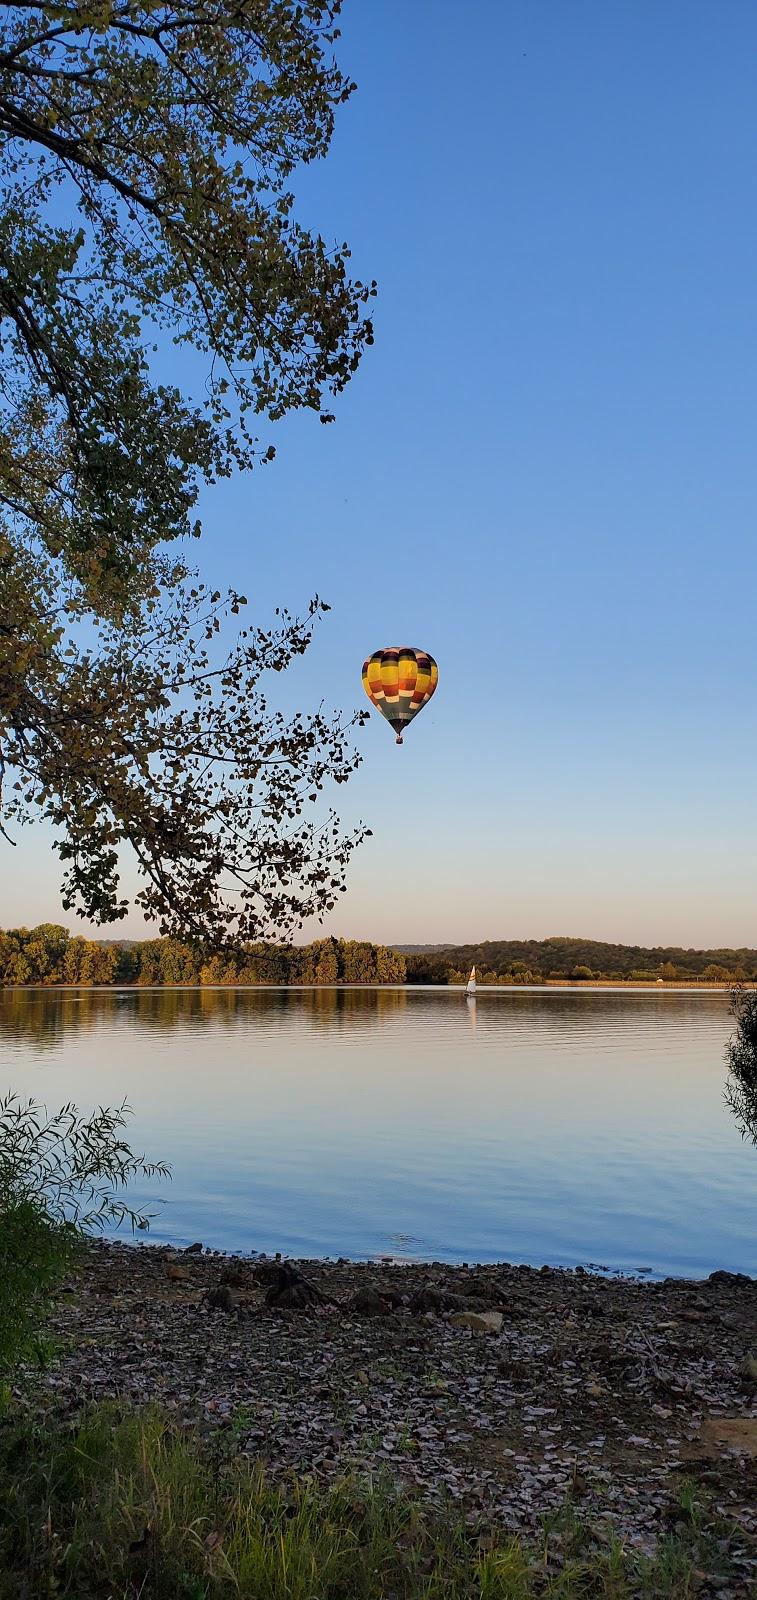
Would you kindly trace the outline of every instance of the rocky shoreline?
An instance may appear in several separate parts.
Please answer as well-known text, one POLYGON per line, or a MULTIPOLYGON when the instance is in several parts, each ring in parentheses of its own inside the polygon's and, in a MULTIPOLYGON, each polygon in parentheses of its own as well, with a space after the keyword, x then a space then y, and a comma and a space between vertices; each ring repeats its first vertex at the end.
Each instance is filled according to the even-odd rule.
POLYGON ((61 1294, 52 1318, 59 1359, 17 1398, 52 1419, 69 1418, 89 1402, 111 1397, 135 1404, 156 1403, 216 1442, 264 1462, 270 1471, 333 1476, 386 1473, 433 1503, 453 1499, 469 1519, 529 1533, 546 1513, 572 1503, 601 1539, 615 1535, 650 1553, 682 1515, 680 1485, 689 1478, 704 1486, 714 1511, 728 1523, 745 1584, 757 1578, 757 1280, 722 1272, 702 1281, 641 1282, 546 1268, 314 1262, 287 1263, 224 1257, 194 1246, 188 1251, 96 1241, 61 1294))

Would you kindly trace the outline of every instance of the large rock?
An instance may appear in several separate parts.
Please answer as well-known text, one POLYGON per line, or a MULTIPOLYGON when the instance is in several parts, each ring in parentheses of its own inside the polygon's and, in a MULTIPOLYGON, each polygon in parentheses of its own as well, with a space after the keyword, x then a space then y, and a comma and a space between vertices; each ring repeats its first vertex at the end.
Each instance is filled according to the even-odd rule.
POLYGON ((385 1316, 392 1308, 389 1298, 383 1294, 374 1285, 366 1285, 355 1292, 347 1304, 348 1311, 364 1316, 385 1316))
POLYGON ((481 1303, 483 1307, 504 1305, 506 1298, 506 1293, 503 1285, 494 1274, 484 1273, 476 1273, 464 1282, 463 1291, 466 1300, 474 1300, 481 1303))
POLYGON ((246 1264, 231 1260, 222 1270, 219 1284, 233 1288, 246 1288, 252 1276, 251 1270, 246 1264))
POLYGON ((265 1297, 265 1305, 282 1310, 303 1310, 315 1306, 333 1303, 292 1264, 283 1262, 275 1266, 275 1275, 265 1297))
POLYGON ((409 1306, 410 1311, 416 1314, 434 1313, 439 1314, 447 1311, 463 1309, 470 1305, 467 1298, 453 1291, 445 1290, 430 1282, 423 1285, 411 1298, 409 1306))
POLYGON ((720 1284, 724 1286, 736 1284, 753 1286, 757 1286, 757 1280, 753 1279, 750 1275, 739 1272, 732 1272, 722 1269, 711 1272, 707 1281, 712 1284, 720 1284))
POLYGON ((475 1312, 469 1311, 455 1314, 449 1320, 455 1325, 475 1332, 486 1333, 500 1333, 504 1320, 502 1312, 493 1311, 475 1312))
POLYGON ((239 1299, 228 1285, 222 1284, 206 1292, 203 1298, 205 1303, 210 1310, 220 1311, 230 1314, 239 1314, 240 1306, 239 1299))

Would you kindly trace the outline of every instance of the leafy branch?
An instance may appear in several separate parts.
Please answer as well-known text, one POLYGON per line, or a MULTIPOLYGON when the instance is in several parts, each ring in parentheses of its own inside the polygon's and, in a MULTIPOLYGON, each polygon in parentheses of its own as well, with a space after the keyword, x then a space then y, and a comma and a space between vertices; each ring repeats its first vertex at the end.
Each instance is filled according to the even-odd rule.
POLYGON ((131 1112, 126 1100, 115 1109, 102 1107, 84 1117, 70 1101, 54 1114, 32 1099, 25 1102, 13 1093, 0 1100, 0 1215, 21 1205, 41 1208, 51 1224, 83 1234, 128 1221, 134 1230, 149 1228, 149 1214, 129 1207, 124 1192, 133 1179, 169 1178, 170 1170, 164 1162, 150 1162, 132 1152, 122 1135, 131 1112))

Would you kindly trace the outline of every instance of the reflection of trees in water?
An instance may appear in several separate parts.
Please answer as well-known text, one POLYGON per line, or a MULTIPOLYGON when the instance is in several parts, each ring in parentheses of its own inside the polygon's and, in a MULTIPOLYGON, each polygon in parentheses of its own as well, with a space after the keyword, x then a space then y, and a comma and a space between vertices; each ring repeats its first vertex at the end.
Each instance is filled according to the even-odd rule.
MULTIPOLYGON (((517 987, 485 986, 477 992, 477 1023, 480 1028, 511 1024, 528 1029, 532 1025, 543 1036, 564 1042, 573 1033, 584 1043, 587 1031, 592 1032, 598 1045, 607 1034, 628 1035, 629 1026, 654 1026, 674 1020, 694 1025, 702 1021, 703 1016, 722 1018, 723 1002, 720 996, 650 991, 644 993, 616 991, 607 993, 541 987, 530 990, 517 987)), ((424 991, 409 985, 407 991, 413 998, 413 1013, 425 1000, 433 1008, 435 996, 444 995, 443 988, 424 991)), ((462 1008, 463 1003, 458 990, 448 1002, 462 1008)))
POLYGON ((92 1004, 99 998, 90 991, 78 996, 58 996, 42 991, 31 992, 11 989, 0 994, 0 1037, 10 1040, 29 1039, 40 1049, 52 1048, 69 1031, 84 1031, 93 1026, 98 1019, 92 1004))
POLYGON ((726 1102, 735 1117, 742 1139, 749 1139, 757 1146, 757 992, 737 989, 732 994, 732 1009, 737 1027, 727 1046, 727 1059, 729 1072, 724 1093, 726 1102))
MULTIPOLYGON (((224 985, 187 988, 81 989, 77 991, 10 989, 0 992, 0 1038, 32 1040, 41 1050, 56 1045, 63 1037, 132 1022, 147 1030, 200 1029, 209 1024, 231 1029, 242 1021, 299 1018, 318 1028, 365 1027, 404 1016, 420 1027, 427 1016, 430 1027, 439 1017, 439 1007, 453 1009, 464 1023, 469 1014, 459 994, 442 988, 346 986, 255 988, 224 985)), ((505 1023, 536 1024, 542 1034, 564 1037, 598 1023, 602 1032, 624 1032, 628 1026, 630 1005, 638 1019, 653 1024, 662 1019, 696 1020, 722 1006, 722 1000, 701 995, 653 994, 628 996, 508 989, 479 996, 478 1023, 484 1027, 505 1023)))
POLYGON ((373 1021, 401 1012, 408 1002, 406 989, 373 988, 247 989, 223 986, 186 989, 83 990, 76 994, 39 990, 8 990, 0 994, 0 1038, 30 1040, 41 1049, 53 1047, 66 1036, 112 1026, 123 1018, 147 1029, 201 1028, 208 1023, 230 1027, 257 1015, 261 1020, 305 1013, 309 1021, 329 1027, 373 1021))
POLYGON ((330 1027, 374 1022, 376 1018, 387 1019, 402 1012, 407 1007, 407 991, 403 989, 378 988, 374 989, 323 988, 300 991, 296 996, 290 991, 288 998, 304 1003, 310 1021, 330 1027))

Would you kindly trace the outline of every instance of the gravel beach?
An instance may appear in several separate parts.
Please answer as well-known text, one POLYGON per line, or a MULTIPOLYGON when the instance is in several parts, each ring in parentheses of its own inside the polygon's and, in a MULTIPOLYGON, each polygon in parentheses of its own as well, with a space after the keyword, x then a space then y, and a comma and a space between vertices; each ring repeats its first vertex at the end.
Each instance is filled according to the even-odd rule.
POLYGON ((182 1422, 266 1464, 268 1470, 323 1476, 385 1472, 434 1503, 453 1498, 467 1517, 516 1531, 530 1532, 545 1513, 571 1502, 592 1527, 650 1552, 681 1515, 680 1487, 687 1478, 705 1486, 714 1509, 728 1522, 745 1585, 757 1576, 757 1280, 721 1272, 704 1281, 642 1282, 546 1268, 328 1262, 281 1263, 160 1247, 94 1242, 58 1300, 52 1321, 59 1357, 18 1399, 53 1418, 68 1418, 89 1402, 113 1396, 134 1404, 158 1403, 182 1422))

